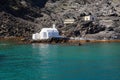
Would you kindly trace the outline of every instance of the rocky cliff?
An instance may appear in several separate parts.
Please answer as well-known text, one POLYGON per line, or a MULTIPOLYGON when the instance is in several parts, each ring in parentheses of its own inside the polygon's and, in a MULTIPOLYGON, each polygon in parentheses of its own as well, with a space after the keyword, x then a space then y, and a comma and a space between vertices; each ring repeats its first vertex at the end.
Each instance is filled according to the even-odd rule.
POLYGON ((0 35, 1 37, 10 36, 18 36, 30 37, 32 33, 39 32, 42 27, 51 27, 54 22, 59 30, 61 35, 64 35, 70 37, 81 37, 89 39, 105 39, 103 38, 112 39, 120 39, 120 0, 35 0, 37 1, 29 0, 3 0, 5 1, 0 1, 0 35), (64 21, 67 19, 74 19, 74 23, 70 24, 64 24, 64 21), (85 16, 87 16, 90 15, 94 17, 94 20, 86 21, 84 19, 85 16))
POLYGON ((39 24, 37 24, 33 21, 38 17, 42 17, 41 12, 41 10, 39 9, 43 8, 47 0, 35 0, 37 1, 31 0, 1 0, 0 3, 0 37, 9 37, 13 36, 18 37, 31 37, 31 34, 35 32, 37 29, 35 28, 39 27, 39 24))

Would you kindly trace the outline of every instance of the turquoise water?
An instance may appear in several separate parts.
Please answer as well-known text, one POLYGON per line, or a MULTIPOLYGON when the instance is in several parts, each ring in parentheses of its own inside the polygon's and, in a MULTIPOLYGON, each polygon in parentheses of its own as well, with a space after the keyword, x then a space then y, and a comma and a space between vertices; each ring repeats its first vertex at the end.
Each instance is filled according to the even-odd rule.
POLYGON ((101 43, 85 44, 81 46, 69 46, 57 45, 39 44, 35 44, 19 45, 7 43, 0 43, 0 80, 120 80, 120 43, 101 43))

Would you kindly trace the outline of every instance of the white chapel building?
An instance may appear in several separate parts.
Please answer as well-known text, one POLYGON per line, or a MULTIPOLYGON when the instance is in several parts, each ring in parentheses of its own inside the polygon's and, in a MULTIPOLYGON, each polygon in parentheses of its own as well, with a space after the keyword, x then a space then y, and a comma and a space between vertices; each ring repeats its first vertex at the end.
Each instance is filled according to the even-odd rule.
POLYGON ((48 39, 54 37, 60 37, 59 32, 55 27, 55 25, 54 23, 52 28, 42 28, 40 32, 38 33, 33 34, 32 37, 33 40, 41 40, 48 39))

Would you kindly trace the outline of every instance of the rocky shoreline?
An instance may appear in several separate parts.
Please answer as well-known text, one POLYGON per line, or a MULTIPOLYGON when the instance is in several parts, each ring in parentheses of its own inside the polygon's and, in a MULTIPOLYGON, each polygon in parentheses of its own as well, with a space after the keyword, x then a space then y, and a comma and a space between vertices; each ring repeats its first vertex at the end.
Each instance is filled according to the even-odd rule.
POLYGON ((22 37, 3 37, 5 38, 1 37, 0 38, 0 42, 8 42, 18 44, 30 44, 30 41, 22 37))
POLYGON ((80 46, 81 46, 81 45, 89 43, 110 43, 115 42, 119 43, 120 41, 120 40, 115 39, 117 40, 72 40, 68 39, 64 40, 63 39, 59 40, 52 40, 52 42, 49 38, 49 40, 38 40, 36 41, 32 40, 28 40, 22 37, 8 37, 6 38, 0 38, 0 42, 12 42, 18 44, 35 44, 33 43, 38 44, 42 44, 40 43, 45 44, 53 44, 66 45, 80 46))

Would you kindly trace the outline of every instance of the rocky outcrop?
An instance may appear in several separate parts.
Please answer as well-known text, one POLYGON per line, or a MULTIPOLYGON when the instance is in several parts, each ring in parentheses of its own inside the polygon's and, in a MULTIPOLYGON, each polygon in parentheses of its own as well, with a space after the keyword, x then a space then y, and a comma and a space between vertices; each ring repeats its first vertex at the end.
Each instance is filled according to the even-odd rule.
POLYGON ((39 32, 43 27, 51 27, 53 23, 55 23, 60 32, 60 34, 69 37, 81 37, 91 39, 105 39, 103 38, 112 39, 120 39, 120 1, 118 0, 35 0, 37 1, 29 0, 10 0, 12 1, 7 0, 3 0, 1 1, 0 2, 0 36, 18 36, 31 37, 31 34, 35 32, 39 32), (84 16, 86 16, 87 15, 93 15, 95 18, 95 20, 91 21, 84 21, 84 16), (73 19, 76 21, 72 24, 64 24, 64 20, 66 19, 73 19))
POLYGON ((44 7, 44 5, 46 2, 46 0, 36 0, 36 2, 33 0, 1 0, 0 3, 0 37, 9 37, 14 36, 19 37, 23 36, 21 37, 31 37, 32 33, 34 33, 37 29, 37 28, 39 25, 34 22, 34 19, 38 17, 41 17, 42 16, 40 12, 41 12, 40 9, 40 8, 44 7))
MULTIPOLYGON (((61 34, 65 35, 69 37, 79 37, 90 38, 90 37, 94 39, 105 39, 103 38, 112 39, 119 39, 119 35, 120 17, 120 9, 119 11, 120 5, 120 1, 118 0, 115 1, 111 0, 77 0, 58 0, 56 1, 51 1, 47 3, 44 9, 42 9, 42 14, 44 14, 46 15, 42 17, 43 22, 42 23, 47 24, 44 26, 47 26, 48 22, 50 26, 51 25, 55 22, 57 24, 57 28, 60 30, 61 34), (85 21, 84 22, 83 17, 87 15, 93 15, 95 18, 95 20, 91 21, 85 21), (65 25, 64 22, 65 19, 74 19, 75 21, 75 23, 73 24, 69 24, 65 25)), ((36 21, 38 24, 41 20, 41 18, 36 21)))
POLYGON ((24 20, 20 18, 17 18, 11 15, 7 14, 4 12, 3 11, 0 15, 0 36, 3 37, 8 37, 12 36, 21 37, 26 37, 31 36, 31 35, 34 31, 34 29, 37 25, 34 23, 24 20))

